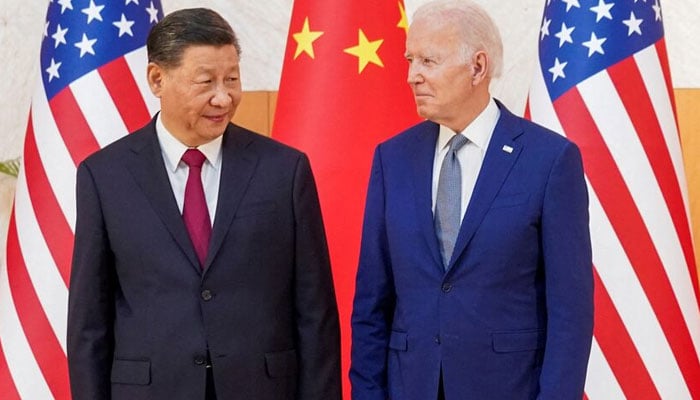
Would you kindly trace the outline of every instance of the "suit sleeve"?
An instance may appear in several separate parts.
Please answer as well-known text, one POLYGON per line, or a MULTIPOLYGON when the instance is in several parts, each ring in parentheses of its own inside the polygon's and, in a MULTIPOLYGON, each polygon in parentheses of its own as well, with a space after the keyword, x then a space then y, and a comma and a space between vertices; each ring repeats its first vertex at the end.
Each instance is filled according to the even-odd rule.
POLYGON ((593 282, 591 246, 589 228, 588 197, 580 152, 576 146, 570 143, 566 146, 553 165, 546 188, 542 213, 542 244, 545 274, 547 313, 547 337, 540 382, 540 393, 538 399, 577 400, 582 399, 593 330, 593 282))
POLYGON ((395 303, 395 294, 388 248, 385 220, 385 199, 384 182, 380 146, 374 156, 366 202, 359 264, 357 274, 352 317, 352 341, 350 379, 352 387, 352 399, 357 400, 388 400, 387 383, 387 355, 392 316, 395 303))
POLYGON ((302 156, 296 166, 293 191, 294 199, 296 246, 295 301, 300 372, 297 399, 313 400, 332 400, 341 398, 340 349, 340 333, 338 313, 323 222, 315 184, 307 156, 302 156))
POLYGON ((74 248, 70 281, 67 330, 67 354, 72 395, 73 400, 108 400, 110 396, 110 377, 113 349, 114 291, 114 265, 103 217, 100 201, 93 175, 85 163, 81 163, 77 173, 77 213, 74 248))

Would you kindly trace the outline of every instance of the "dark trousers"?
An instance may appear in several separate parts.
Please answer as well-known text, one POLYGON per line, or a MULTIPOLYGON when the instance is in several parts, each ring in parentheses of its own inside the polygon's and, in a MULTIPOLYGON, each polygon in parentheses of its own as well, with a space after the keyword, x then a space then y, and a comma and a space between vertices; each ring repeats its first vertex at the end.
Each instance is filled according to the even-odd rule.
POLYGON ((205 400, 217 400, 216 396, 213 378, 213 374, 212 369, 211 367, 207 367, 206 370, 206 381, 205 400))
POLYGON ((444 387, 443 382, 443 378, 442 371, 441 369, 439 383, 438 389, 437 400, 445 400, 444 387))

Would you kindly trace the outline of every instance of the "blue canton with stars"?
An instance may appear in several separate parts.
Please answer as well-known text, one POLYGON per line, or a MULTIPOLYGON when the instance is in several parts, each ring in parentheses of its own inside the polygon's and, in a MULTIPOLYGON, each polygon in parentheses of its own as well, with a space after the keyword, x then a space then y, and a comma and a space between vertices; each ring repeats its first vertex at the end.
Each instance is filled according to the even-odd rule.
POLYGON ((50 0, 41 50, 41 69, 42 79, 49 101, 65 87, 77 79, 93 70, 145 45, 146 38, 152 26, 163 17, 160 0, 50 0))
POLYGON ((547 0, 540 30, 539 54, 542 73, 552 101, 580 82, 655 43, 662 38, 664 34, 659 0, 547 0))

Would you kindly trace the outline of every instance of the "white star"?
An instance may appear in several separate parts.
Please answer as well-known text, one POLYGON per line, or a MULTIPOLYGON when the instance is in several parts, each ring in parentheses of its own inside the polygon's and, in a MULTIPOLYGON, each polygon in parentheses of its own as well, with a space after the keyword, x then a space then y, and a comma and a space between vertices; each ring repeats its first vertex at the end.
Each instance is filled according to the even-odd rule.
POLYGON ((565 74, 564 73, 564 69, 568 63, 569 62, 560 63, 558 59, 559 58, 555 58, 555 62, 554 66, 549 69, 548 71, 552 73, 553 77, 552 82, 555 82, 557 78, 561 77, 562 79, 566 78, 565 74))
POLYGON ((610 10, 614 5, 614 3, 605 3, 604 0, 599 0, 598 5, 590 8, 590 10, 596 13, 596 22, 598 22, 604 17, 612 20, 612 16, 610 10))
POLYGON ((656 21, 660 21, 662 18, 661 12, 661 8, 657 0, 653 6, 652 7, 655 13, 655 19, 656 21))
POLYGON ((574 44, 572 39, 571 34, 574 31, 575 27, 568 28, 565 23, 562 23, 561 31, 555 34, 554 36, 560 39, 559 46, 561 48, 565 42, 574 44))
POLYGON ((544 20, 542 26, 540 30, 541 34, 541 40, 545 38, 543 37, 550 35, 549 28, 550 25, 552 21, 551 20, 544 17, 544 20))
POLYGON ((135 3, 136 5, 140 4, 138 2, 138 0, 126 0, 125 5, 127 5, 131 3, 135 3))
POLYGON ((125 16, 122 12, 121 16, 121 20, 113 22, 113 25, 119 28, 119 37, 120 37, 124 34, 128 34, 128 35, 133 37, 133 33, 131 29, 131 28, 134 23, 134 21, 132 21, 126 20, 125 16))
POLYGON ((87 24, 88 23, 89 24, 92 20, 96 19, 100 21, 103 21, 101 16, 100 13, 105 6, 104 5, 96 6, 93 0, 90 0, 90 4, 88 8, 85 8, 81 10, 82 12, 88 16, 87 24))
POLYGON ((643 19, 637 19, 633 12, 631 12, 630 15, 630 19, 626 20, 622 20, 624 25, 628 26, 628 36, 632 36, 632 33, 636 33, 640 35, 642 35, 641 29, 640 26, 643 21, 643 19))
POLYGON ((65 37, 66 33, 68 32, 68 28, 62 29, 60 24, 58 24, 57 27, 56 32, 51 36, 55 41, 55 48, 57 48, 59 44, 67 44, 65 37))
POLYGON ((149 8, 146 9, 150 17, 149 22, 153 23, 157 23, 158 22, 158 18, 157 13, 158 15, 158 9, 155 8, 153 2, 151 2, 149 8))
POLYGON ((48 79, 50 83, 51 82, 53 78, 60 78, 58 71, 62 63, 61 62, 57 63, 56 63, 54 59, 52 57, 50 67, 45 70, 49 75, 48 79))
POLYGON ((44 33, 43 37, 48 37, 48 33, 49 23, 50 25, 49 21, 46 21, 44 33))
POLYGON ((567 10, 567 12, 573 7, 575 7, 580 8, 580 5, 579 0, 563 0, 561 1, 567 4, 566 12, 567 10))
POLYGON ((58 0, 58 4, 62 6, 61 13, 62 14, 64 13, 66 9, 68 9, 73 10, 72 1, 73 0, 58 0))
POLYGON ((80 50, 80 55, 81 59, 86 53, 92 54, 90 55, 95 55, 94 48, 93 50, 93 45, 96 43, 97 39, 88 39, 86 35, 83 32, 82 39, 80 42, 75 43, 75 46, 79 48, 80 50))
POLYGON ((597 38, 594 31, 593 33, 592 31, 590 40, 582 43, 583 46, 589 48, 588 55, 589 59, 594 53, 605 54, 602 47, 603 43, 608 39, 606 38, 597 38))

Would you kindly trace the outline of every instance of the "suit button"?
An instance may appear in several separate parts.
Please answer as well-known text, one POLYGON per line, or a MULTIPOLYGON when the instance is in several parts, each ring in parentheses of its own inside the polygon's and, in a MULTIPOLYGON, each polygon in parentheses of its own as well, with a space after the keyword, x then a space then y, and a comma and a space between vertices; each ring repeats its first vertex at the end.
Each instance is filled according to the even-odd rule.
POLYGON ((436 344, 440 344, 441 342, 440 337, 439 335, 435 335, 434 337, 434 341, 436 344))
POLYGON ((194 359, 194 363, 197 365, 204 365, 206 362, 206 357, 202 355, 196 355, 194 359))
POLYGON ((441 288, 444 293, 447 293, 451 291, 453 286, 449 283, 444 283, 441 288))
POLYGON ((211 291, 209 290, 203 290, 201 293, 201 298, 205 301, 207 301, 211 300, 213 296, 211 291))

